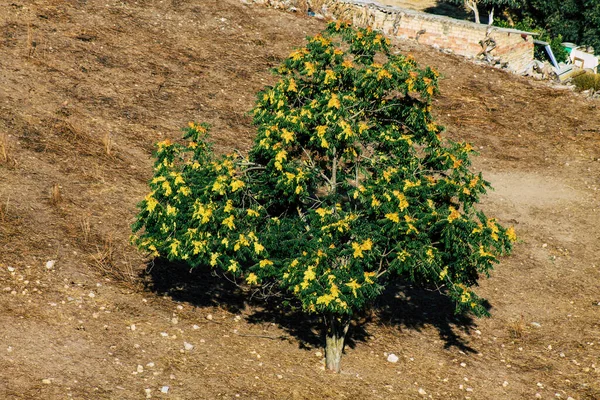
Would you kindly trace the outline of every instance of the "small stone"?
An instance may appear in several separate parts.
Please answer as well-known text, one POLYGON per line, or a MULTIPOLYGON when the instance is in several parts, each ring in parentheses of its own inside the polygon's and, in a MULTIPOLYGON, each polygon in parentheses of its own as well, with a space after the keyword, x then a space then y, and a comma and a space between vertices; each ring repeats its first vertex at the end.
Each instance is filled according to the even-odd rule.
POLYGON ((542 248, 546 248, 548 245, 545 243, 543 243, 542 246, 542 248))
POLYGON ((234 322, 235 321, 237 322, 241 320, 241 317, 238 315, 237 314, 234 318, 234 322))
POLYGON ((464 368, 464 366, 465 368, 467 364, 463 362, 463 363, 460 364, 460 366, 464 368))
POLYGON ((466 388, 466 391, 469 392, 473 392, 473 389, 471 388, 466 388))
POLYGON ((95 293, 91 292, 88 294, 88 297, 93 298, 96 296, 95 293))
POLYGON ((162 392, 160 393, 167 394, 169 390, 169 386, 162 386, 160 390, 162 392))
POLYGON ((544 387, 542 383, 538 382, 537 385, 539 388, 543 388, 544 387))
POLYGON ((183 310, 183 306, 181 305, 177 305, 176 309, 177 308, 179 310, 183 310))
POLYGON ((15 268, 13 267, 9 267, 7 268, 9 272, 14 272, 15 270, 15 268))
POLYGON ((56 260, 50 260, 46 262, 45 267, 50 270, 51 268, 52 270, 56 262, 56 260))
POLYGON ((191 327, 195 330, 199 329, 200 327, 198 325, 194 325, 191 327))
POLYGON ((558 355, 562 358, 566 357, 564 356, 566 355, 562 352, 558 355))
POLYGON ((504 381, 502 384, 503 387, 507 387, 509 385, 508 381, 504 381))
POLYGON ((542 395, 540 393, 536 393, 535 396, 537 398, 542 398, 542 395))
POLYGON ((193 349, 194 347, 195 346, 190 343, 186 342, 184 342, 184 346, 185 350, 189 351, 193 349))
POLYGON ((160 335, 163 337, 168 337, 169 335, 169 334, 165 332, 161 332, 160 335))
POLYGON ((174 324, 178 324, 178 318, 174 317, 171 319, 171 323, 174 324))
POLYGON ((146 366, 151 368, 155 366, 155 363, 154 362, 150 362, 146 364, 146 366))
POLYGON ((423 388, 419 388, 418 391, 419 394, 425 396, 423 395, 427 395, 427 393, 423 388))
POLYGON ((322 358, 323 354, 321 353, 323 352, 317 351, 315 354, 316 357, 321 358, 322 358))
POLYGON ((541 324, 537 322, 531 322, 531 326, 533 326, 535 328, 541 328, 541 324))
POLYGON ((477 335, 481 335, 481 331, 480 330, 476 330, 475 332, 477 335))
POLYGON ((206 317, 207 320, 212 320, 213 318, 212 314, 208 314, 206 317))
POLYGON ((138 365, 137 368, 137 372, 139 373, 143 373, 144 371, 144 367, 142 365, 138 365))
POLYGON ((44 384, 50 384, 52 383, 51 379, 43 379, 42 382, 44 384))
POLYGON ((150 398, 152 397, 151 393, 152 389, 148 388, 147 388, 144 390, 146 394, 146 398, 150 398))
POLYGON ((278 379, 283 379, 283 376, 280 374, 278 374, 276 375, 278 379))
POLYGON ((397 363, 399 361, 399 357, 392 353, 390 353, 387 358, 387 361, 393 363, 397 363))

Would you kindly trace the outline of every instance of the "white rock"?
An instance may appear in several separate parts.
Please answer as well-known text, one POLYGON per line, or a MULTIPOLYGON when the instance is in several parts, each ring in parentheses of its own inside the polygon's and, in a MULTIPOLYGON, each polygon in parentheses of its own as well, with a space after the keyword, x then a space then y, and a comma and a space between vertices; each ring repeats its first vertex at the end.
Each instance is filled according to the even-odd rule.
POLYGON ((172 324, 178 324, 178 318, 174 317, 171 319, 172 324))
POLYGON ((96 296, 94 292, 91 292, 87 295, 91 298, 94 298, 96 296))
POLYGON ((504 381, 502 384, 503 387, 507 387, 509 385, 508 381, 504 381))
POLYGON ((169 334, 165 332, 161 332, 160 335, 163 337, 168 337, 169 335, 169 334))
POLYGON ((317 351, 315 354, 316 357, 321 358, 322 358, 323 354, 321 353, 323 352, 317 351))
POLYGON ((531 326, 535 327, 536 328, 541 328, 541 324, 537 322, 531 322, 531 326))
POLYGON ((194 325, 191 327, 195 330, 199 329, 200 327, 198 325, 194 325))
POLYGON ((44 384, 50 384, 52 383, 51 379, 43 379, 42 382, 44 384))
POLYGON ((131 332, 132 331, 135 331, 136 329, 136 325, 134 324, 133 323, 130 327, 131 332))
POLYGON ((194 347, 194 345, 190 343, 186 342, 184 342, 184 346, 185 350, 191 351, 194 347))
POLYGON ((278 379, 283 379, 283 376, 279 374, 276 375, 278 379))
POLYGON ((208 314, 206 317, 207 320, 212 320, 213 318, 212 314, 208 314))
POLYGON ((146 366, 151 368, 155 366, 155 363, 154 362, 150 362, 146 364, 146 366))
POLYGON ((160 390, 161 392, 162 393, 167 394, 169 390, 169 386, 162 386, 160 390))
POLYGON ((464 366, 465 368, 467 364, 463 362, 463 363, 460 364, 460 366, 464 368, 464 366))
POLYGON ((50 260, 46 262, 45 267, 48 269, 53 269, 54 266, 56 262, 56 260, 50 260))
POLYGON ((178 305, 177 308, 179 310, 183 310, 183 306, 182 305, 178 305))
POLYGON ((144 371, 144 367, 142 365, 138 365, 137 368, 137 372, 139 373, 143 373, 144 371))
POLYGON ((390 353, 387 358, 387 361, 393 363, 397 363, 399 361, 399 357, 392 353, 390 353))
POLYGON ((427 393, 423 388, 419 388, 418 391, 419 394, 422 395, 426 395, 427 393))
POLYGON ((535 396, 537 398, 542 398, 542 395, 540 393, 536 393, 535 396))
POLYGON ((9 272, 14 272, 15 270, 15 268, 13 267, 9 267, 7 268, 9 272))

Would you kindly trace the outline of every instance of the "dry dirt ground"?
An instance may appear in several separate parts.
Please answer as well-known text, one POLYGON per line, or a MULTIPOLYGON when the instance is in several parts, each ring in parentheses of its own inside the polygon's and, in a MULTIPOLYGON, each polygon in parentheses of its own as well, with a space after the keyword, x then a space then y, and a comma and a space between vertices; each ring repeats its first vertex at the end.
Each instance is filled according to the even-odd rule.
POLYGON ((190 120, 210 122, 218 151, 249 148, 254 132, 245 113, 252 107, 254 92, 274 80, 267 70, 325 24, 304 16, 244 5, 234 0, 79 0, 8 0, 0 3, 0 390, 0 399, 276 399, 415 399, 518 399, 549 398, 600 399, 600 276, 599 253, 600 102, 485 67, 408 42, 397 43, 399 49, 442 71, 441 94, 433 106, 451 138, 471 141, 481 152, 474 164, 495 187, 482 206, 506 224, 514 224, 522 240, 478 291, 491 301, 493 318, 478 320, 451 315, 452 306, 442 297, 410 287, 399 287, 378 304, 374 316, 355 326, 343 360, 343 374, 324 372, 316 321, 285 313, 274 304, 251 302, 222 280, 175 265, 152 264, 127 243, 138 200, 143 197, 151 170, 153 143, 166 137, 178 139, 179 129, 190 120), (399 356, 397 364, 385 361, 390 351, 399 356))

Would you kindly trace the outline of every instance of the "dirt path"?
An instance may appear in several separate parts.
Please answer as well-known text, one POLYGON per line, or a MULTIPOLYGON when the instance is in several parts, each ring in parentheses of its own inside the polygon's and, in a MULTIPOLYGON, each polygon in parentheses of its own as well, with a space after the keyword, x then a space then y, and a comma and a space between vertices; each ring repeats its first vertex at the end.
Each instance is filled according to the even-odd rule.
POLYGON ((495 187, 481 206, 504 223, 514 225, 521 240, 512 256, 505 259, 478 291, 491 301, 493 318, 478 321, 451 317, 452 305, 439 296, 409 287, 387 296, 373 320, 355 328, 343 362, 344 372, 338 376, 324 372, 316 321, 282 313, 275 305, 250 304, 222 280, 174 266, 146 265, 145 259, 127 244, 136 204, 143 196, 151 170, 151 150, 155 140, 179 137, 179 128, 191 120, 211 122, 218 151, 249 147, 253 132, 246 114, 257 90, 273 79, 267 70, 324 25, 319 21, 273 10, 250 7, 235 1, 105 1, 69 2, 43 0, 0 4, 0 133, 8 134, 9 156, 0 166, 0 399, 138 399, 142 398, 197 399, 427 398, 516 399, 527 398, 600 399, 600 314, 599 215, 600 150, 598 102, 446 55, 410 42, 397 43, 401 51, 412 53, 420 63, 437 67, 444 76, 434 110, 451 138, 470 141, 481 152, 474 164, 495 187), (61 199, 53 203, 49 193, 54 183, 60 187, 61 199), (385 360, 390 351, 401 358, 395 365, 385 360))

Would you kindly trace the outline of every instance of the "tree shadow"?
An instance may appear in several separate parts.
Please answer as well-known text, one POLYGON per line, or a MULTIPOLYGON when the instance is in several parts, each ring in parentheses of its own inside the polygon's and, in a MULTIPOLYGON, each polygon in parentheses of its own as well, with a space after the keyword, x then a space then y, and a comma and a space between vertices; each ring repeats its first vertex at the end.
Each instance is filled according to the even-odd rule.
MULTIPOLYGON (((323 323, 320 316, 305 314, 298 303, 293 300, 274 297, 263 299, 252 296, 252 292, 204 268, 190 269, 187 264, 158 259, 154 259, 142 274, 145 289, 161 295, 166 295, 177 301, 185 302, 198 307, 219 307, 233 313, 245 313, 247 321, 252 324, 276 324, 290 336, 298 340, 300 349, 309 349, 321 347, 324 342, 322 329, 323 323)), ((445 348, 455 347, 465 352, 476 352, 458 332, 469 335, 476 325, 473 318, 467 315, 455 315, 454 304, 449 298, 438 292, 417 287, 404 282, 397 282, 388 287, 377 300, 370 311, 356 318, 351 324, 345 345, 353 349, 358 342, 366 342, 370 336, 368 327, 378 323, 405 329, 420 330, 428 326, 434 327, 438 331, 445 348)))
POLYGON ((424 12, 432 14, 446 16, 452 18, 463 20, 467 20, 472 21, 473 19, 472 15, 466 11, 464 7, 452 4, 442 1, 437 1, 435 6, 429 7, 423 10, 424 12))

